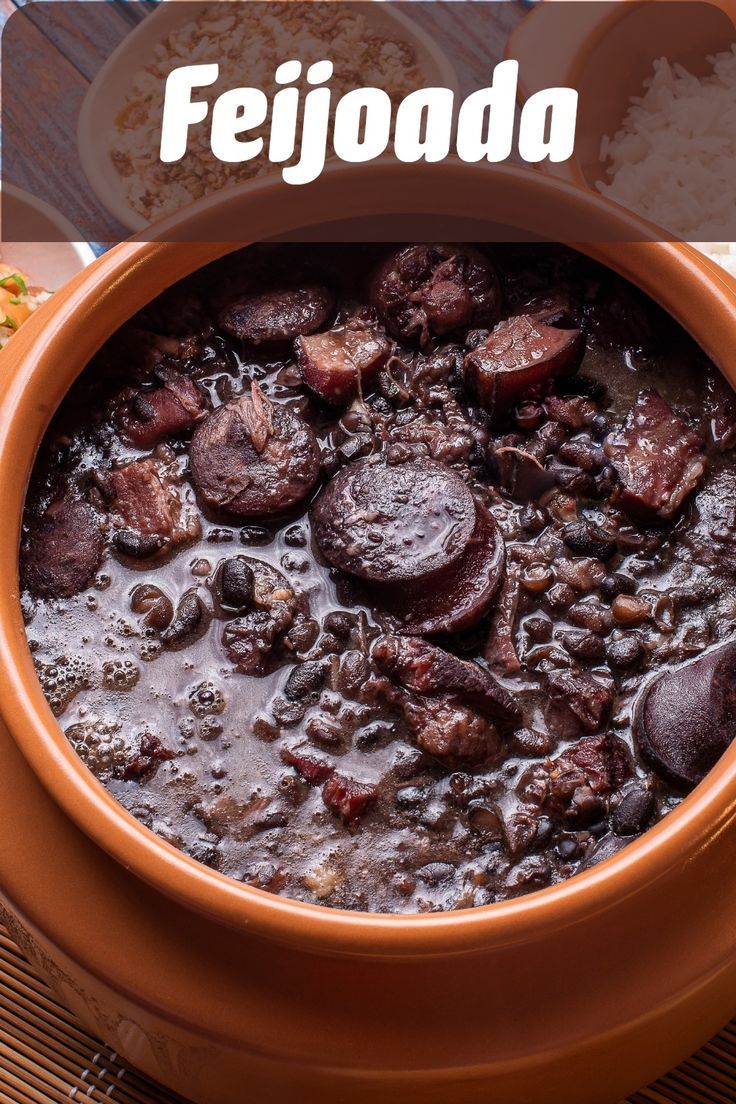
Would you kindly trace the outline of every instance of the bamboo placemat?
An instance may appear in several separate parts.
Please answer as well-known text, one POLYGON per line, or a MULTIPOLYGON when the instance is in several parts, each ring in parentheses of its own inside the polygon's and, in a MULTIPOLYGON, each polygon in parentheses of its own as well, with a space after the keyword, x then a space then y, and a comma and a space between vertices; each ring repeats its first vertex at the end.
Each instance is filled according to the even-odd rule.
MULTIPOLYGON (((169 1092, 127 1066, 116 1053, 83 1030, 57 1000, 0 925, 0 1104, 188 1104, 181 1098, 169 1092)), ((652 1087, 633 1094, 625 1104, 736 1104, 736 1020, 694 1056, 652 1087)))

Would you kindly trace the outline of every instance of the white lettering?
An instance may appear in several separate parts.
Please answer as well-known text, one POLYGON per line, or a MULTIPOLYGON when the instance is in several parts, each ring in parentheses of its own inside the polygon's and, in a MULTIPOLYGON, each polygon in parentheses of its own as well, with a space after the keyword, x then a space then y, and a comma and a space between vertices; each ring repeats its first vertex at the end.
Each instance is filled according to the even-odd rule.
POLYGON ((204 102, 192 102, 191 95, 193 88, 211 85, 216 81, 219 74, 219 67, 216 63, 178 67, 168 75, 165 86, 160 149, 160 159, 164 164, 179 161, 186 153, 189 127, 206 119, 209 106, 204 102))
POLYGON ((562 87, 539 90, 526 101, 521 116, 519 143, 519 152, 524 161, 534 163, 542 161, 548 157, 551 162, 560 162, 571 158, 574 148, 578 95, 575 89, 562 87), (550 134, 546 135, 548 117, 550 134))
POLYGON ((254 88, 237 88, 228 91, 219 96, 214 105, 212 119, 211 146, 214 156, 220 161, 230 163, 240 163, 254 158, 262 151, 264 142, 262 137, 246 140, 239 139, 237 135, 262 125, 268 115, 268 99, 262 90, 254 88))
MULTIPOLYGON (((421 88, 407 94, 395 108, 387 91, 377 87, 353 88, 338 99, 333 111, 331 81, 334 69, 331 60, 314 61, 306 71, 307 92, 298 85, 304 67, 299 59, 282 62, 275 71, 276 90, 271 107, 268 158, 272 164, 281 164, 283 180, 292 185, 305 185, 317 179, 325 166, 330 138, 335 157, 350 163, 368 162, 382 155, 390 145, 393 123, 393 150, 398 162, 440 162, 448 156, 454 143, 458 158, 467 163, 506 161, 514 150, 519 63, 511 58, 495 65, 489 86, 469 94, 458 107, 456 132, 453 128, 455 106, 453 90, 441 87, 421 88)), ((525 162, 564 161, 573 155, 579 95, 575 89, 560 87, 540 90, 530 97, 519 114, 518 154, 525 162)), ((219 161, 238 164, 263 154, 266 134, 255 133, 269 118, 269 102, 264 90, 241 86, 222 92, 213 100, 209 142, 212 153, 219 161)), ((164 92, 160 160, 167 163, 180 160, 187 152, 191 129, 207 119, 210 103, 192 99, 194 89, 214 84, 220 74, 217 64, 181 66, 168 75, 164 92)))
POLYGON ((495 163, 508 159, 512 150, 519 62, 506 60, 495 67, 490 87, 476 91, 468 96, 461 106, 458 119, 457 150, 459 157, 466 162, 473 163, 484 160, 495 163))
MULTIPOLYGON (((331 98, 331 90, 327 88, 315 88, 305 97, 303 127, 299 162, 294 166, 287 167, 282 170, 283 179, 289 184, 298 185, 310 183, 320 176, 325 162, 331 98)), ((329 61, 321 61, 311 65, 307 72, 307 81, 312 85, 323 84, 332 77, 334 65, 329 61)))
POLYGON ((396 121, 394 147, 397 160, 409 163, 424 159, 428 162, 438 162, 447 157, 451 146, 454 100, 454 95, 450 89, 437 87, 418 90, 407 95, 398 107, 396 121))
MULTIPOLYGON (((300 93, 296 87, 280 89, 274 97, 272 112, 269 149, 269 162, 276 164, 285 162, 294 155, 300 93)), ((291 60, 280 64, 275 73, 275 83, 282 85, 292 84, 301 77, 302 63, 297 60, 291 60)))
POLYGON ((333 144, 336 156, 345 162, 356 163, 369 161, 381 155, 388 145, 391 123, 392 105, 387 92, 377 88, 358 88, 345 93, 336 106, 333 144))

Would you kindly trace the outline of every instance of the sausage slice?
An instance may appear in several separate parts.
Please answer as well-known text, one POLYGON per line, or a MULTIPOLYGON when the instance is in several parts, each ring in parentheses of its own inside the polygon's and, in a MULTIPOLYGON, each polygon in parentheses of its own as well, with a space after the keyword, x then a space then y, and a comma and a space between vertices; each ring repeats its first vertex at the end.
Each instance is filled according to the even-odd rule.
POLYGON ((499 279, 491 264, 480 251, 469 245, 415 244, 400 249, 386 258, 377 271, 371 285, 371 301, 381 316, 389 333, 398 340, 427 345, 432 335, 491 326, 498 320, 502 296, 499 279))
POLYGON ((312 334, 321 329, 327 324, 334 311, 334 298, 332 293, 325 285, 312 283, 299 287, 285 287, 269 290, 251 292, 222 308, 218 315, 218 325, 228 334, 250 345, 279 344, 293 341, 297 336, 312 334))
POLYGON ((315 537, 322 553, 331 564, 359 578, 386 583, 402 582, 425 577, 448 566, 461 556, 472 534, 475 524, 475 504, 469 489, 453 470, 435 461, 414 458, 391 464, 384 456, 374 456, 356 462, 344 468, 333 478, 312 507, 311 518, 315 537))
POLYGON ((375 604, 389 613, 398 632, 414 635, 428 635, 465 630, 478 622, 489 609, 495 598, 504 576, 505 566, 505 545, 497 524, 485 508, 478 505, 476 509, 476 525, 463 555, 455 562, 427 579, 392 587, 376 588, 375 604))
POLYGON ((190 461, 193 479, 198 492, 208 505, 243 517, 257 517, 285 511, 303 499, 313 487, 319 474, 320 452, 313 432, 300 417, 283 406, 272 404, 255 382, 251 393, 212 412, 195 432, 190 449, 190 461))
POLYGON ((25 584, 34 596, 44 598, 56 598, 69 597, 81 591, 87 586, 102 562, 105 546, 100 518, 88 503, 77 498, 70 490, 49 505, 38 527, 30 533, 24 545, 21 561, 21 573, 25 584))
POLYGON ((707 652, 673 670, 665 670, 646 687, 637 703, 634 720, 634 735, 641 754, 657 773, 666 780, 685 789, 690 789, 701 781, 728 747, 736 732, 736 643, 730 642, 707 652))

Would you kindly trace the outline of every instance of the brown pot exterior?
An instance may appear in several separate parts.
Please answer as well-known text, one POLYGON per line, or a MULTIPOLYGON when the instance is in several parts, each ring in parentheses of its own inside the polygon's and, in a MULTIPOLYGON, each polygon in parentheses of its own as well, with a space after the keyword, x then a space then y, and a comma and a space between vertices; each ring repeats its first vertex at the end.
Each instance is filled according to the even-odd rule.
MULTIPOLYGON (((0 887, 22 944, 52 978, 63 999, 111 1046, 153 1076, 200 1104, 240 1104, 246 1097, 286 1102, 384 1099, 399 1102, 497 1101, 501 1104, 611 1104, 687 1055, 730 1016, 736 1004, 736 885, 731 872, 736 833, 736 748, 732 750, 681 807, 620 855, 566 884, 512 902, 440 916, 369 916, 291 902, 230 881, 174 851, 119 808, 73 754, 41 695, 24 638, 17 602, 17 544, 23 495, 35 448, 56 405, 89 356, 122 321, 166 286, 229 247, 125 243, 92 266, 17 335, 6 351, 0 402, 0 574, 14 583, 0 594, 0 710, 7 729, 0 736, 0 887)), ((685 246, 606 244, 587 250, 648 290, 691 331, 725 372, 736 341, 736 295, 729 281, 685 246)), ((319 188, 299 198, 302 223, 322 221, 336 209, 348 217, 380 208, 385 165, 327 174, 319 188)), ((433 188, 457 214, 484 210, 490 199, 486 177, 466 167, 425 167, 423 199, 407 195, 407 210, 431 205, 433 188)), ((508 169, 499 218, 544 203, 555 209, 596 202, 534 172, 508 169)), ((265 235, 293 230, 294 213, 273 202, 267 183, 251 193, 265 235)))

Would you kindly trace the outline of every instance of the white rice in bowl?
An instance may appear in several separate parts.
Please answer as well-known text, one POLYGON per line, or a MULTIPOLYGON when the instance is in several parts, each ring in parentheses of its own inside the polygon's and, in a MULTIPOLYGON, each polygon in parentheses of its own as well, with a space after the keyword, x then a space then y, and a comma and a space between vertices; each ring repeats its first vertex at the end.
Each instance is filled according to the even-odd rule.
POLYGON ((605 162, 605 180, 597 184, 600 192, 685 240, 695 244, 736 277, 736 243, 708 240, 735 216, 736 201, 736 43, 729 49, 707 59, 712 71, 698 78, 681 65, 662 58, 655 62, 653 75, 645 82, 642 95, 633 97, 620 129, 601 144, 601 160, 605 162))

